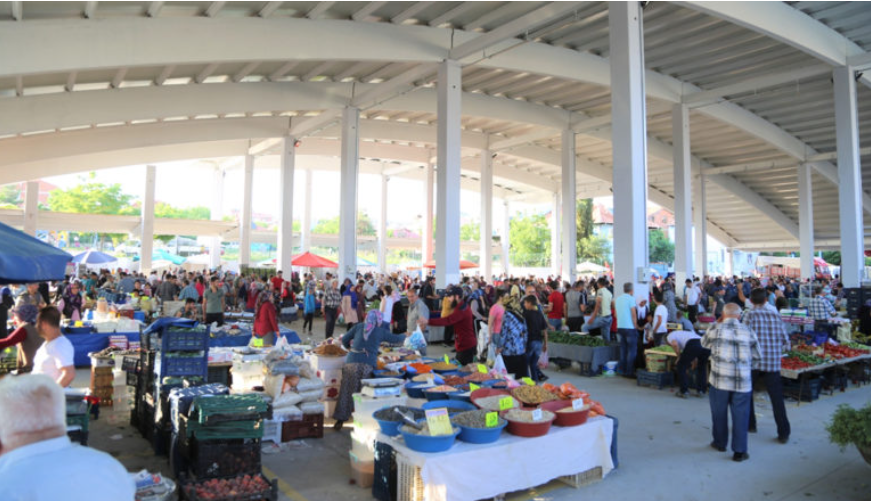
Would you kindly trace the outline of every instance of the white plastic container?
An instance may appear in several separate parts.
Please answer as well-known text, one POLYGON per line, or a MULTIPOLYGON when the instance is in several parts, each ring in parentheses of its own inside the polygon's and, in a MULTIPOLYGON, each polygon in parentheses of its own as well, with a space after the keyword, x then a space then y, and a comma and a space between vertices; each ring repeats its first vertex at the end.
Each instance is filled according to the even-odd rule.
POLYGON ((341 370, 345 363, 346 357, 344 356, 320 356, 313 353, 310 358, 312 368, 317 371, 330 371, 341 370))

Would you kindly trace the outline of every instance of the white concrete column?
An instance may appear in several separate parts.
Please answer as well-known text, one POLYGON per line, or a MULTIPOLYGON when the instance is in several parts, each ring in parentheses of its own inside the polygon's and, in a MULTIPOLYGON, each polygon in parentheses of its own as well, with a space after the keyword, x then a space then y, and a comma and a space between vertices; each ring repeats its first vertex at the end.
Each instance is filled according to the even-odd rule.
POLYGON ((507 276, 510 272, 510 204, 508 200, 504 200, 504 218, 501 238, 502 252, 502 261, 503 273, 507 276))
POLYGON ((560 237, 559 233, 560 229, 560 194, 556 192, 552 196, 552 215, 550 223, 551 243, 551 274, 555 276, 560 275, 561 269, 561 258, 560 237))
POLYGON ((340 279, 349 278, 356 279, 357 225, 357 195, 359 164, 359 109, 348 107, 343 110, 342 115, 341 159, 340 214, 339 245, 339 269, 338 274, 340 279))
POLYGON ((576 134, 570 130, 562 130, 562 209, 561 213, 562 227, 562 279, 573 284, 576 278, 577 262, 577 222, 576 218, 577 196, 576 165, 576 134))
POLYGON ((140 271, 146 273, 150 271, 152 267, 152 257, 153 251, 154 229, 155 194, 156 176, 156 168, 153 164, 146 166, 146 177, 144 185, 144 191, 141 208, 140 241, 140 271))
POLYGON ((705 185, 705 180, 700 168, 694 169, 693 184, 693 212, 694 234, 695 245, 694 246, 695 260, 694 273, 700 277, 707 275, 707 237, 706 228, 707 220, 706 216, 705 185))
POLYGON ((492 279, 492 245, 493 223, 493 178, 492 155, 490 151, 485 149, 480 151, 481 157, 481 189, 480 187, 481 201, 480 244, 480 252, 479 256, 480 264, 479 270, 484 279, 489 283, 492 279))
POLYGON ((244 160, 243 201, 241 212, 240 223, 239 266, 250 265, 252 210, 253 174, 254 160, 254 156, 250 155, 245 155, 244 160))
POLYGON ((24 218, 24 233, 35 237, 37 227, 38 211, 39 181, 27 181, 25 189, 24 218))
POLYGON ((435 172, 433 162, 428 162, 425 169, 425 179, 424 183, 425 197, 425 204, 423 217, 422 248, 422 264, 432 259, 434 250, 433 229, 434 199, 434 178, 435 172))
POLYGON ((693 226, 692 215, 692 172, 690 146, 690 125, 688 107, 682 104, 674 104, 672 116, 674 163, 675 223, 674 231, 675 247, 675 272, 676 284, 684 284, 687 277, 693 277, 693 245, 692 230, 693 226))
POLYGON ((609 2, 609 11, 612 113, 614 229, 614 257, 615 291, 620 291, 626 282, 634 283, 636 297, 647 297, 648 247, 646 221, 647 179, 647 155, 645 83, 642 10, 639 2, 609 2))
POLYGON ((279 186, 280 194, 280 206, 277 243, 277 262, 276 269, 284 272, 284 276, 290 278, 292 273, 293 241, 293 209, 295 162, 295 137, 282 137, 280 144, 279 186))
MULTIPOLYGON (((220 221, 223 217, 223 199, 225 172, 222 168, 217 168, 214 173, 214 180, 212 205, 210 213, 212 221, 220 221)), ((221 263, 222 237, 219 235, 212 237, 210 249, 210 268, 214 269, 219 267, 221 263)))
POLYGON ((864 231, 862 195, 861 158, 859 154, 859 133, 857 115, 858 111, 855 74, 853 67, 839 67, 834 69, 834 88, 838 165, 841 254, 841 280, 845 288, 859 287, 864 274, 864 231))
POLYGON ((458 284, 460 277, 459 261, 460 257, 459 233, 460 227, 461 139, 461 76, 462 68, 458 62, 453 60, 445 60, 439 65, 438 75, 437 132, 438 185, 437 202, 436 275, 436 288, 443 288, 450 284, 458 284))
POLYGON ((730 248, 725 248, 725 267, 724 274, 728 277, 734 276, 734 249, 730 248))
POLYGON ((799 164, 798 169, 798 200, 799 222, 800 259, 801 277, 803 279, 814 278, 814 226, 813 207, 812 184, 812 167, 808 164, 799 164))
POLYGON ((305 175, 305 198, 304 207, 301 230, 301 252, 309 252, 312 246, 311 241, 311 219, 313 192, 313 183, 314 171, 309 169, 304 171, 305 175))
POLYGON ((379 269, 382 273, 386 273, 387 269, 386 257, 387 249, 386 238, 387 240, 387 225, 388 203, 388 187, 389 177, 383 174, 381 175, 381 212, 378 233, 378 265, 379 269))

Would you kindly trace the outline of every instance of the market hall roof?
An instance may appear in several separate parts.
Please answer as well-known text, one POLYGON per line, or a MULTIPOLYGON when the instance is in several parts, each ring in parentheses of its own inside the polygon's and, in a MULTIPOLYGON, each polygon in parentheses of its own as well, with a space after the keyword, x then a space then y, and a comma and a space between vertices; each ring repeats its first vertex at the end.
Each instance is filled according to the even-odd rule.
MULTIPOLYGON (((338 155, 339 111, 348 104, 361 108, 361 155, 391 174, 422 178, 422 168, 435 154, 436 63, 448 57, 463 64, 463 173, 468 187, 479 179, 478 151, 488 148, 495 153, 496 196, 547 201, 560 185, 560 131, 568 126, 577 132, 578 197, 609 195, 611 180, 610 80, 607 2, 0 2, 0 184, 104 167, 191 158, 237 156, 249 152, 270 153, 270 139, 291 134, 302 139, 298 154, 338 155)), ((649 199, 673 210, 672 105, 681 102, 690 106, 692 161, 706 171, 708 233, 734 248, 798 246, 797 163, 813 162, 814 220, 818 247, 838 241, 837 171, 832 163, 835 141, 831 69, 847 63, 868 64, 871 41, 871 8, 860 2, 653 3, 646 6, 644 19, 648 101, 649 199)), ((871 137, 871 93, 868 72, 858 87, 860 137, 871 137)), ((864 155, 863 182, 871 182, 871 157, 864 155)), ((871 198, 865 195, 865 213, 871 212, 871 198)))

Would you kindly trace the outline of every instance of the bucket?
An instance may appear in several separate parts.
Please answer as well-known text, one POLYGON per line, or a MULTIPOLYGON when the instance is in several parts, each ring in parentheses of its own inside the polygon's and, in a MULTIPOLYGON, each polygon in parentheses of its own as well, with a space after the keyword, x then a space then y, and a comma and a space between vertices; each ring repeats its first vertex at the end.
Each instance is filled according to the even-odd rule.
POLYGON ((606 376, 615 376, 615 372, 618 365, 618 361, 609 361, 604 364, 604 370, 603 374, 606 376))

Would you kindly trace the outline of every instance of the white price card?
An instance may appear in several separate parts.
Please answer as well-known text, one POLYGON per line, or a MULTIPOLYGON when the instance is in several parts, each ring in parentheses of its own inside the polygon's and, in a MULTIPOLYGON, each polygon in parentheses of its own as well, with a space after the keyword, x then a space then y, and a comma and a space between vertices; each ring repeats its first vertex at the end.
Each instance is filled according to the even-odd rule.
POLYGON ((572 406, 574 410, 582 410, 584 406, 584 404, 583 399, 579 399, 572 400, 572 406))
POLYGON ((542 418, 542 410, 540 409, 535 409, 532 413, 532 417, 534 421, 540 421, 542 418))

